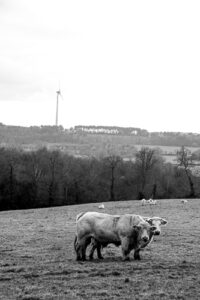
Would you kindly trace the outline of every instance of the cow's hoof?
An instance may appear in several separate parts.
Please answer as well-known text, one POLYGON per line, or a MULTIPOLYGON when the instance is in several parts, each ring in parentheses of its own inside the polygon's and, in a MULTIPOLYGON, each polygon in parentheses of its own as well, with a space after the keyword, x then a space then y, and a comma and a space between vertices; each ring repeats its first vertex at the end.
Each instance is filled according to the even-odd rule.
POLYGON ((137 260, 141 260, 141 257, 139 256, 134 256, 134 259, 137 260))
POLYGON ((89 256, 89 260, 92 261, 93 259, 93 257, 91 256, 89 256))
POLYGON ((130 261, 130 257, 126 257, 121 260, 125 261, 130 261))
POLYGON ((82 261, 86 261, 86 258, 84 257, 83 256, 82 261))
POLYGON ((79 256, 78 258, 77 256, 76 261, 81 261, 82 260, 79 256))

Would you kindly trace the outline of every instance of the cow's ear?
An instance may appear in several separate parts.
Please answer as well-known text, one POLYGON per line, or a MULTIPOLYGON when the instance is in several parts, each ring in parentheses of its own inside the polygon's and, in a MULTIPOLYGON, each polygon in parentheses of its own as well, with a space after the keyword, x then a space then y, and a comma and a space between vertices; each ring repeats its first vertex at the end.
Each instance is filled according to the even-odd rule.
POLYGON ((160 221, 161 221, 161 225, 166 225, 167 223, 167 221, 166 220, 161 218, 160 221))
POLYGON ((141 226, 139 225, 134 225, 133 228, 134 230, 139 231, 141 228, 141 226))
POLYGON ((153 219, 152 218, 148 218, 144 220, 149 223, 151 225, 152 225, 153 219))

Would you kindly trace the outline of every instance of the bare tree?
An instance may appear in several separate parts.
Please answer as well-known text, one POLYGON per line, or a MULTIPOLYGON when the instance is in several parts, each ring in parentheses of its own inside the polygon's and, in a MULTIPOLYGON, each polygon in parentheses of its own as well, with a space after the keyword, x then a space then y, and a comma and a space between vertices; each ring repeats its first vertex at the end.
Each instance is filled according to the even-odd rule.
POLYGON ((49 166, 50 176, 50 180, 48 188, 49 198, 49 205, 51 206, 53 203, 55 199, 56 181, 56 172, 58 161, 58 152, 54 151, 53 151, 49 157, 49 166))
POLYGON ((10 149, 6 151, 6 156, 5 156, 7 164, 7 172, 8 184, 8 188, 9 202, 12 208, 15 208, 14 197, 15 199, 16 187, 16 172, 18 161, 18 152, 14 149, 10 149))
POLYGON ((110 201, 114 201, 116 200, 115 197, 114 186, 115 188, 115 171, 118 165, 121 162, 122 158, 116 155, 111 155, 105 158, 105 162, 108 167, 110 171, 110 201))
POLYGON ((139 197, 141 198, 144 197, 144 191, 148 176, 150 172, 158 161, 157 154, 156 156, 156 151, 157 150, 146 147, 142 147, 136 154, 136 164, 137 176, 139 177, 140 183, 139 197))
POLYGON ((27 180, 29 181, 31 185, 31 189, 32 201, 34 205, 36 205, 38 200, 39 187, 43 177, 44 177, 43 170, 42 172, 41 162, 40 151, 36 152, 25 153, 22 158, 22 164, 24 165, 23 170, 24 176, 23 180, 27 180))
POLYGON ((193 198, 194 196, 195 198, 195 194, 194 185, 192 179, 192 177, 190 169, 189 169, 192 164, 192 156, 190 151, 183 146, 182 146, 180 150, 178 151, 177 152, 177 157, 178 167, 179 167, 183 168, 185 173, 188 180, 188 181, 190 188, 190 192, 189 197, 193 198))

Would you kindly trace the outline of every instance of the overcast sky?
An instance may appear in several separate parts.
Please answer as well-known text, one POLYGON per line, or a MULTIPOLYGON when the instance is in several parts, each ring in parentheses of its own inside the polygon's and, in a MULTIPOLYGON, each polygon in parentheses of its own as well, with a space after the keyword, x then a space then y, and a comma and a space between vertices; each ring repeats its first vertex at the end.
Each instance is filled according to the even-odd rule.
POLYGON ((23 126, 38 125, 55 125, 56 91, 60 87, 64 98, 60 100, 59 123, 66 128, 76 125, 109 125, 138 127, 153 131, 167 131, 200 132, 200 7, 200 0, 156 0, 147 1, 121 0, 79 0, 0 0, 0 122, 9 125, 19 125, 23 126))

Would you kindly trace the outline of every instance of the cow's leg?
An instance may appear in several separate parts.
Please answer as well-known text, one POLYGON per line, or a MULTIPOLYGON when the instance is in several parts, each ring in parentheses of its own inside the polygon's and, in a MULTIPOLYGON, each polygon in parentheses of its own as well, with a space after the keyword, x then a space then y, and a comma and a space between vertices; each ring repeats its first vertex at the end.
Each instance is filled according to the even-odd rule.
POLYGON ((89 255, 89 259, 92 260, 93 260, 94 250, 95 252, 96 246, 92 246, 92 248, 90 250, 89 255))
POLYGON ((137 260, 141 260, 140 253, 139 255, 140 249, 136 249, 134 253, 134 259, 137 260))
POLYGON ((78 241, 77 236, 75 236, 74 244, 74 248, 76 253, 76 259, 77 261, 84 260, 85 260, 85 254, 84 247, 85 249, 83 241, 78 241))
POLYGON ((86 259, 86 249, 88 245, 90 242, 90 238, 86 237, 83 238, 82 237, 79 241, 77 238, 76 246, 75 247, 77 255, 77 260, 81 260, 85 261, 86 259))
POLYGON ((81 252, 81 247, 79 243, 76 244, 76 250, 75 248, 76 252, 76 260, 79 261, 82 259, 81 252))
POLYGON ((97 255, 99 259, 103 259, 103 257, 101 253, 101 245, 99 242, 97 245, 97 255))
POLYGON ((121 240, 122 254, 122 260, 125 261, 130 260, 129 254, 130 252, 129 245, 129 241, 127 237, 123 237, 121 240))
POLYGON ((86 237, 83 242, 82 245, 82 249, 81 247, 82 253, 82 260, 85 261, 86 259, 86 250, 88 246, 91 242, 91 237, 86 237))
POLYGON ((82 260, 85 261, 86 259, 86 248, 84 244, 81 248, 81 252, 82 260))
POLYGON ((96 248, 97 251, 97 255, 99 259, 103 259, 102 255, 101 254, 101 244, 93 238, 92 237, 91 245, 91 249, 89 255, 90 260, 94 259, 93 258, 94 252, 96 248))
POLYGON ((76 253, 76 259, 77 261, 81 260, 81 247, 77 237, 77 236, 76 234, 74 241, 74 249, 76 253))
POLYGON ((92 260, 93 260, 93 258, 94 252, 97 247, 97 243, 95 239, 92 239, 91 244, 91 248, 89 254, 89 259, 92 260))

